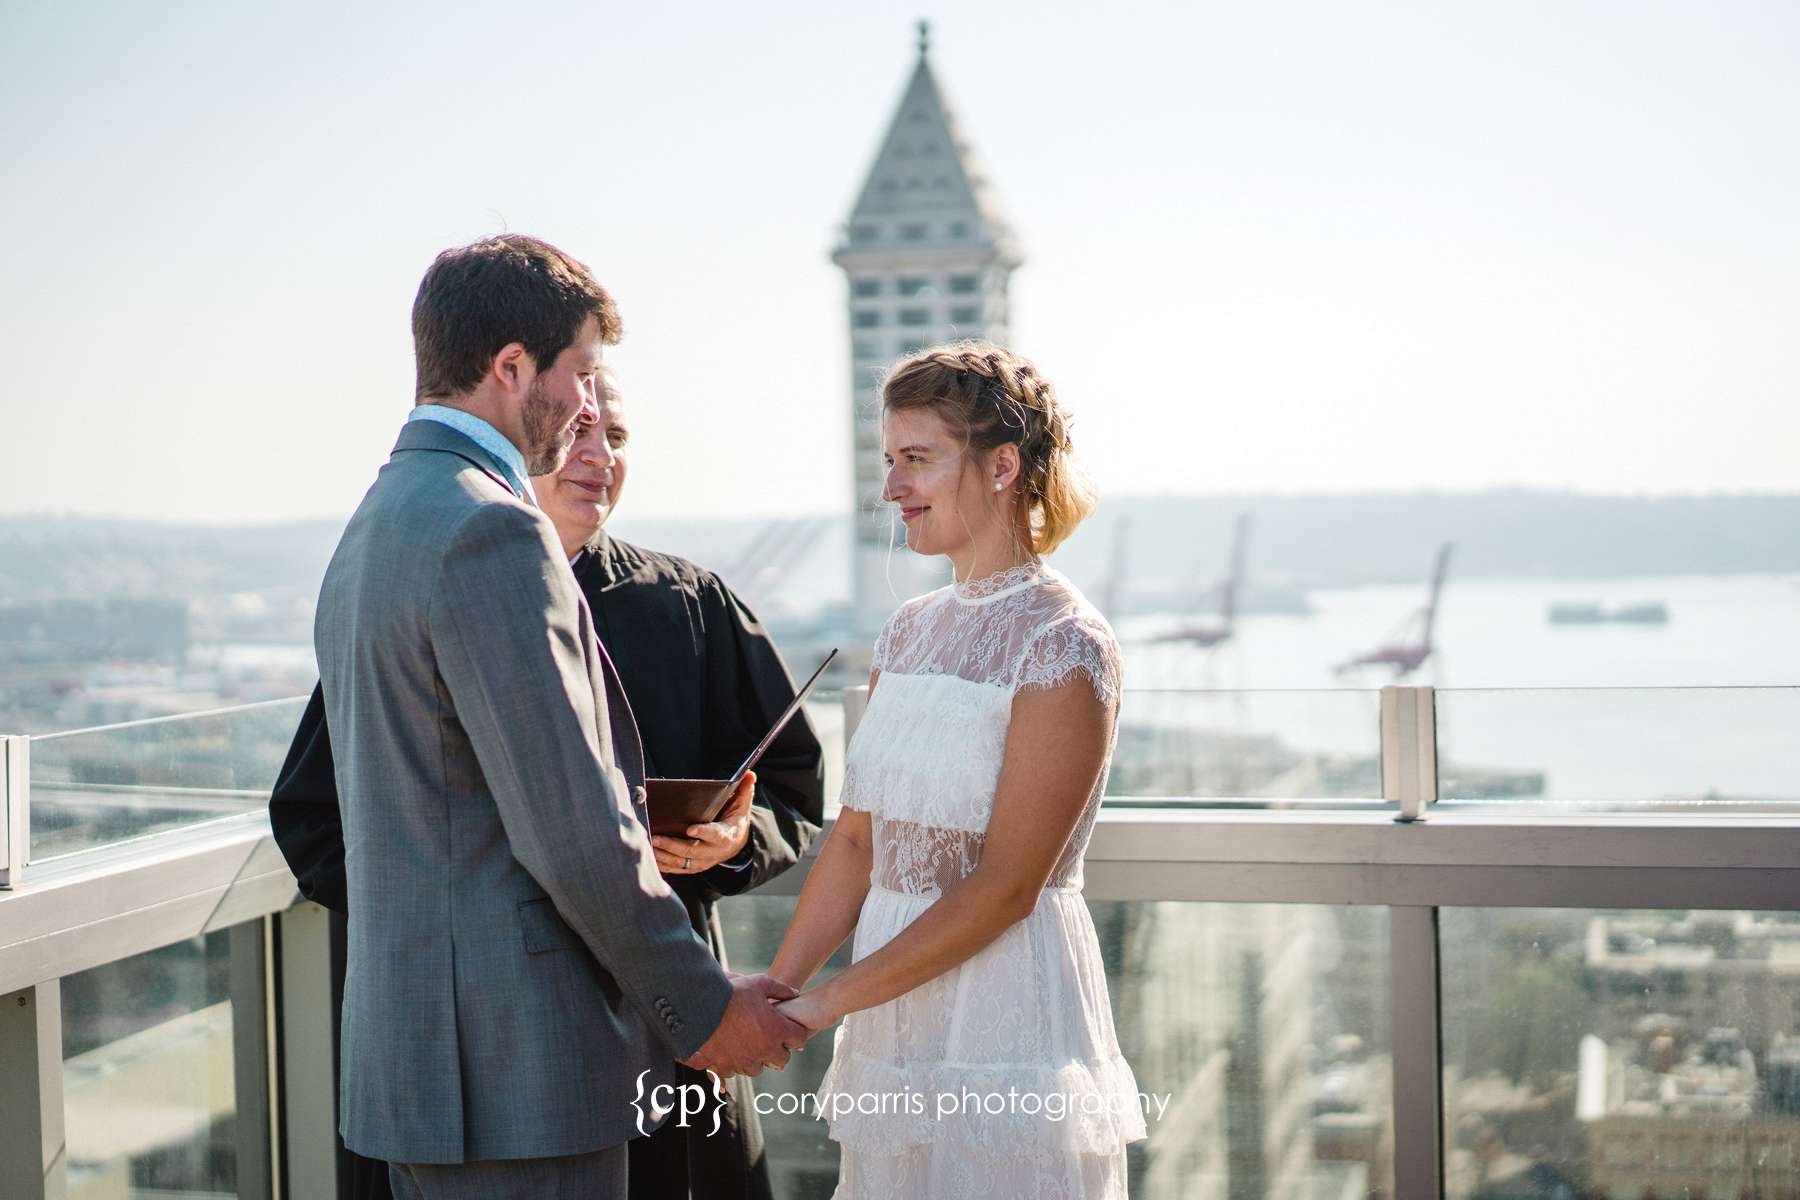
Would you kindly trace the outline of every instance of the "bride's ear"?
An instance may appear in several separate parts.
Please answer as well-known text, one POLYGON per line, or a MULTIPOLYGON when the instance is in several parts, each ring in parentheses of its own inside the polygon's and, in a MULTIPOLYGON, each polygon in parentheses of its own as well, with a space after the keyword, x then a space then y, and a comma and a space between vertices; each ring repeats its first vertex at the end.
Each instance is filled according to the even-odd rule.
POLYGON ((1010 443, 1004 443, 992 450, 988 467, 988 484, 993 492, 1003 492, 1017 481, 1020 471, 1020 459, 1017 446, 1010 443))

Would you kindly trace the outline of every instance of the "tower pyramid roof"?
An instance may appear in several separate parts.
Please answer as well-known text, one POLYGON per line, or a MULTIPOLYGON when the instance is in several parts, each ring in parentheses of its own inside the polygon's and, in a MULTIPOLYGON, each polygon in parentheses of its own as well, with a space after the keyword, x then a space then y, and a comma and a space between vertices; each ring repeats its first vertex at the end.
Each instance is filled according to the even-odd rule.
POLYGON ((918 60, 850 216, 851 227, 874 220, 894 221, 912 217, 932 218, 934 226, 929 242, 1010 247, 1012 234, 988 182, 939 85, 929 62, 928 25, 920 23, 918 60))

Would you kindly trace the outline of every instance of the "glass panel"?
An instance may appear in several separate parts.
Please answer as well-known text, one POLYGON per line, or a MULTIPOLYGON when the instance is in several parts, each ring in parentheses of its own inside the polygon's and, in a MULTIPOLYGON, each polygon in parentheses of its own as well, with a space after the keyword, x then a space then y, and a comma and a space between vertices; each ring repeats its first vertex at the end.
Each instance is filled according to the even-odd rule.
POLYGON ((1691 811, 1717 815, 1790 810, 1800 797, 1800 687, 1744 687, 1740 688, 1676 688, 1440 690, 1436 696, 1440 763, 1440 802, 1467 808, 1691 811))
POLYGON ((1374 690, 1261 691, 1127 690, 1122 701, 1118 743, 1108 784, 1109 805, 1136 798, 1213 800, 1227 798, 1279 802, 1327 799, 1381 802, 1379 692, 1374 690))
POLYGON ((154 720, 33 738, 31 746, 31 859, 37 861, 203 821, 264 808, 306 703, 302 697, 188 716, 154 720))
POLYGON ((825 778, 825 803, 827 815, 835 814, 838 807, 837 799, 842 787, 844 756, 846 742, 844 711, 841 691, 826 691, 816 687, 802 706, 819 739, 824 756, 825 778))
POLYGON ((1800 914, 1658 910, 1444 909, 1440 917, 1447 1194, 1453 1198, 1518 1196, 1763 1198, 1800 1195, 1800 993, 1794 985, 1800 956, 1800 914))
MULTIPOLYGON (((1387 911, 1381 908, 1092 901, 1119 1041, 1148 1105, 1148 1139, 1128 1147, 1130 1194, 1136 1200, 1249 1197, 1351 1198, 1392 1196, 1387 911)), ((793 1057, 787 1071, 758 1079, 758 1103, 776 1194, 796 1200, 826 1200, 835 1185, 839 1149, 800 1098, 815 1090, 831 1056, 831 1038, 819 1037, 793 1057)), ((719 906, 733 968, 750 973, 767 969, 794 908, 789 897, 745 897, 719 906)), ((848 963, 842 950, 826 972, 848 963)))
POLYGON ((228 931, 220 931, 64 978, 61 982, 65 1105, 70 1200, 122 1197, 213 1197, 237 1195, 236 1105, 228 931))

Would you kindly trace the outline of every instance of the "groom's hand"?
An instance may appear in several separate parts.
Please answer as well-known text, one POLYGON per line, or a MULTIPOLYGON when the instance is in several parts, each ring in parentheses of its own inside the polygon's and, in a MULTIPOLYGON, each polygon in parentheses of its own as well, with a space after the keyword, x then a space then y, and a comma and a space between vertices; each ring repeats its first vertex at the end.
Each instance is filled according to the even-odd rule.
POLYGON ((698 1070, 710 1070, 722 1078, 738 1075, 758 1075, 765 1065, 780 1069, 786 1065, 790 1050, 804 1044, 811 1031, 777 1012, 773 1003, 796 996, 796 990, 767 975, 731 978, 733 993, 724 1016, 712 1035, 684 1064, 698 1070))

